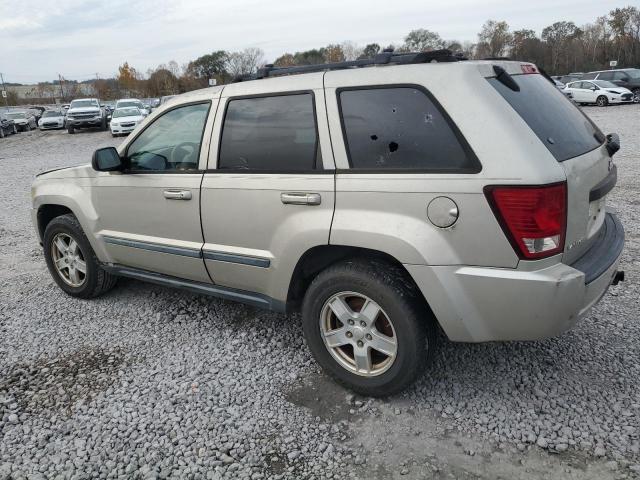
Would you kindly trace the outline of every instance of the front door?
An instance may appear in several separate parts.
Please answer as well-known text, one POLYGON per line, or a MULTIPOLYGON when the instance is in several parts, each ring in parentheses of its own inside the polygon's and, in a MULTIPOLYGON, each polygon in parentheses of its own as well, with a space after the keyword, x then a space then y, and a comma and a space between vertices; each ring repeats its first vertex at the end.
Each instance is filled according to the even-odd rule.
POLYGON ((334 207, 334 167, 324 108, 324 94, 322 86, 322 73, 302 77, 296 76, 279 80, 275 87, 270 80, 227 85, 223 92, 215 123, 208 169, 204 176, 202 188, 202 222, 205 244, 203 250, 206 265, 214 283, 230 288, 257 293, 278 301, 284 301, 294 267, 304 252, 315 246, 328 244, 330 228, 334 207))
POLYGON ((215 112, 215 105, 208 101, 179 106, 164 113, 145 128, 126 148, 122 154, 128 167, 124 172, 103 172, 97 178, 93 191, 93 201, 99 213, 97 235, 103 242, 112 263, 197 281, 210 282, 200 254, 203 242, 199 215, 200 185, 203 175, 199 162, 206 163, 207 143, 205 132, 213 123, 208 112, 215 112), (202 150, 203 136, 205 145, 202 150))

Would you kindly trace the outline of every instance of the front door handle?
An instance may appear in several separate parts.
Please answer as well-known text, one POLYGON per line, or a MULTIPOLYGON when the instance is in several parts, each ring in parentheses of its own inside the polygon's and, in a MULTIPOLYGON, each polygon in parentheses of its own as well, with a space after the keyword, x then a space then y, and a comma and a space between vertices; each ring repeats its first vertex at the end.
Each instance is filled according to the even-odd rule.
POLYGON ((281 193, 281 200, 283 204, 304 205, 321 205, 321 195, 318 193, 294 192, 287 192, 285 193, 281 193))
POLYGON ((163 193, 165 198, 172 200, 191 200, 192 194, 190 190, 165 190, 163 193))

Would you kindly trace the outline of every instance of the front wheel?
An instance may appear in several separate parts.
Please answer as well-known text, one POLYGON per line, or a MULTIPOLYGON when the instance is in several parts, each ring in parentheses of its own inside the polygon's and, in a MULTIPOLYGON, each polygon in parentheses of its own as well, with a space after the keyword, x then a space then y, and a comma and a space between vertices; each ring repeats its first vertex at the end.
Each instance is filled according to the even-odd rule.
POLYGON ((69 125, 71 126, 68 126, 67 130, 69 134, 74 134, 75 131, 73 126, 69 125))
POLYGON ((6 135, 5 134, 4 130, 0 125, 0 138, 5 138, 6 135))
POLYGON ((424 371, 425 365, 432 356, 436 346, 435 322, 421 295, 402 269, 386 262, 362 260, 352 260, 329 267, 316 277, 305 294, 302 311, 304 335, 310 350, 321 367, 338 382, 358 393, 369 396, 384 396, 396 393, 406 388, 424 371))
POLYGON ((104 270, 101 266, 88 240, 75 216, 71 214, 67 214, 54 218, 45 229, 43 245, 47 266, 54 280, 63 291, 72 296, 82 298, 92 298, 100 295, 111 289, 115 285, 117 278, 104 270))
POLYGON ((600 107, 604 107, 608 105, 608 100, 606 96, 600 95, 602 96, 597 97, 596 101, 596 105, 600 107))
POLYGON ((633 102, 636 103, 640 103, 640 88, 637 88, 632 90, 633 96, 633 102))
POLYGON ((15 134, 19 133, 18 132, 17 128, 16 127, 14 123, 12 130, 12 133, 15 134))

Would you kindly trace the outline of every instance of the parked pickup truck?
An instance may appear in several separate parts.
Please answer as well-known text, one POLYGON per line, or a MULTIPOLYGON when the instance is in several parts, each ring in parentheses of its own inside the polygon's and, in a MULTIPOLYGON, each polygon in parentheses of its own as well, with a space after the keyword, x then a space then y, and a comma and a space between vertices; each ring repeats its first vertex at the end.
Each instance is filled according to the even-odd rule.
POLYGON ((53 279, 68 295, 90 299, 111 289, 120 275, 283 312, 302 312, 285 320, 301 321, 306 343, 320 365, 339 382, 364 395, 387 395, 404 389, 426 368, 436 349, 438 327, 453 341, 474 342, 542 339, 569 330, 624 274, 618 269, 624 242, 623 226, 605 203, 616 182, 616 167, 611 158, 619 148, 617 134, 606 136, 532 64, 503 60, 464 61, 445 51, 412 54, 383 53, 372 59, 327 65, 281 68, 268 66, 244 81, 183 94, 164 104, 143 121, 120 146, 98 149, 90 164, 40 174, 32 184, 33 219, 53 279))
POLYGON ((72 101, 66 115, 66 126, 69 134, 73 134, 76 129, 85 128, 98 128, 101 130, 107 130, 107 114, 100 106, 100 101, 95 98, 89 98, 85 99, 77 99, 72 101))

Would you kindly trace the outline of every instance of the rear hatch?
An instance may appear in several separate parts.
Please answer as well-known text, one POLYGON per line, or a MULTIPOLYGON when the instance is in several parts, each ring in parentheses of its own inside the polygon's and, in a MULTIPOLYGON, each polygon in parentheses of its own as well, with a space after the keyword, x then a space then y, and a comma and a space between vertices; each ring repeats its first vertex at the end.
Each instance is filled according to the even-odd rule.
POLYGON ((515 62, 499 62, 492 66, 493 77, 486 78, 527 124, 565 170, 567 185, 567 223, 563 262, 571 264, 583 255, 593 243, 604 223, 606 195, 616 183, 616 170, 605 146, 606 137, 588 117, 531 64, 515 62))

